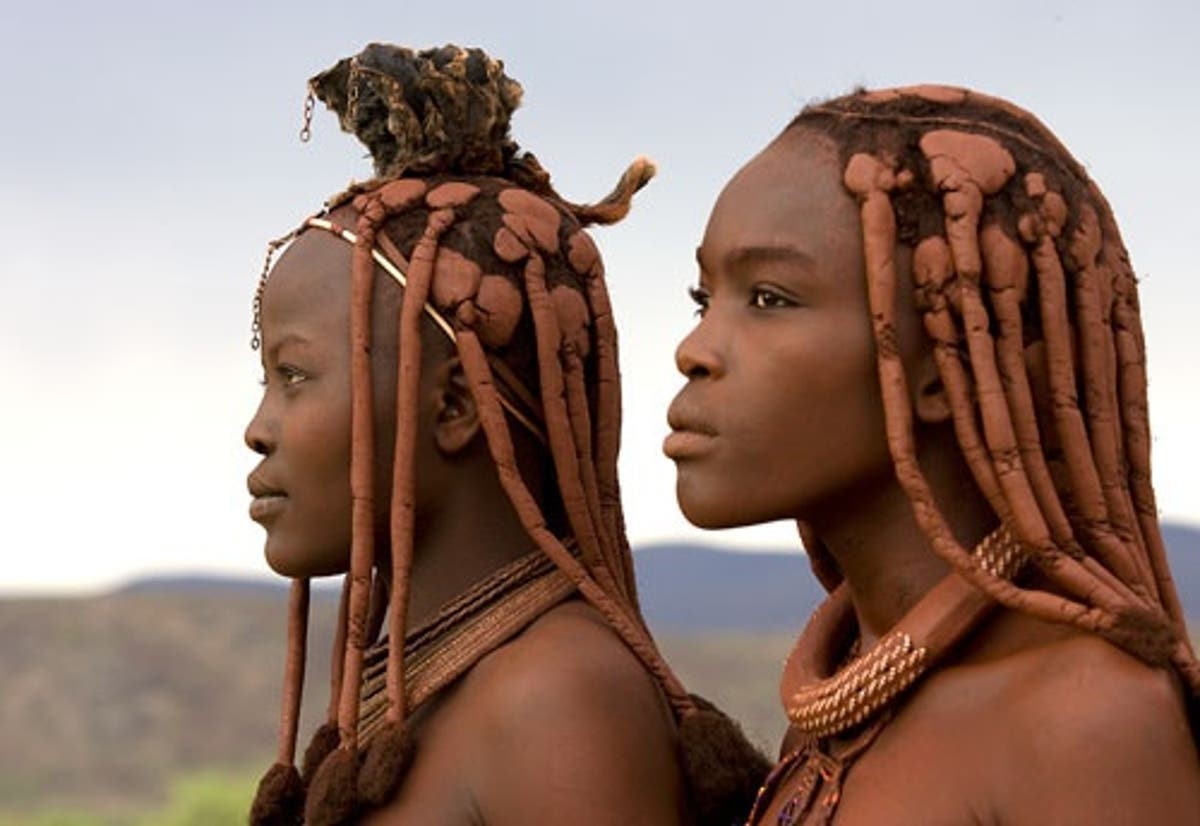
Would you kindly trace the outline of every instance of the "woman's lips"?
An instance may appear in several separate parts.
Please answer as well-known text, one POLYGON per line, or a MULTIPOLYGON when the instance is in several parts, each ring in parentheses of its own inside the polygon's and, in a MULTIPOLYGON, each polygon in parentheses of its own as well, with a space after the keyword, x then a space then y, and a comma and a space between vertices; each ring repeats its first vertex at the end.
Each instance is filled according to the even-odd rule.
POLYGON ((671 459, 677 461, 697 457, 708 451, 715 441, 715 436, 710 433, 697 430, 680 429, 668 434, 663 443, 663 452, 671 459))
POLYGON ((686 396, 681 394, 672 404, 668 412, 668 423, 672 430, 663 443, 663 452, 670 458, 676 461, 696 457, 708 451, 715 441, 716 430, 700 417, 694 405, 686 396))
POLYGON ((286 503, 286 494, 259 478, 254 473, 248 477, 247 484, 248 490, 253 498, 249 507, 249 515, 252 520, 260 523, 275 516, 286 503))
POLYGON ((269 494, 253 497, 249 507, 249 515, 252 520, 261 523, 277 515, 286 502, 287 497, 282 494, 269 494))

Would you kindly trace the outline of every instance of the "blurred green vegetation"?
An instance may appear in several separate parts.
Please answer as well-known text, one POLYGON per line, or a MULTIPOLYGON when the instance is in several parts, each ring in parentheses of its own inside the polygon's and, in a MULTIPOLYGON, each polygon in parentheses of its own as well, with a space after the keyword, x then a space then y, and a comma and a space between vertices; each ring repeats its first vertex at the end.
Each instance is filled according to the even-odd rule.
POLYGON ((172 783, 167 800, 161 807, 142 812, 104 815, 77 810, 50 809, 31 814, 7 814, 0 811, 0 826, 222 826, 244 825, 258 777, 257 769, 241 772, 202 771, 182 776, 172 783))

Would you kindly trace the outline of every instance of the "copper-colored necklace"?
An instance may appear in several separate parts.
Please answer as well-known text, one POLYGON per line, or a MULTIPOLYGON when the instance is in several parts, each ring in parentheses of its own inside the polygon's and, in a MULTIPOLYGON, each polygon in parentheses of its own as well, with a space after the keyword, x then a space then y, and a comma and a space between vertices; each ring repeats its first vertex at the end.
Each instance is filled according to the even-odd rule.
MULTIPOLYGON (((780 688, 783 704, 794 731, 800 734, 800 742, 776 767, 759 792, 748 822, 754 825, 789 780, 794 781, 776 826, 829 823, 840 799, 842 782, 851 763, 870 746, 887 722, 898 698, 927 672, 995 606, 990 598, 952 572, 924 596, 891 630, 860 656, 846 656, 858 642, 856 623, 847 585, 843 582, 813 614, 786 662, 780 688)), ((972 552, 979 566, 1005 580, 1014 577, 1026 559, 1020 545, 1002 525, 980 542, 972 552)))
MULTIPOLYGON (((914 683, 995 604, 983 593, 952 572, 937 585, 864 654, 832 673, 840 642, 846 642, 854 632, 854 617, 847 584, 840 585, 813 615, 786 662, 781 684, 781 698, 792 725, 814 738, 839 734, 866 721, 914 683)), ((971 553, 982 568, 1004 579, 1013 577, 1025 558, 1019 544, 1002 525, 981 541, 971 553)))

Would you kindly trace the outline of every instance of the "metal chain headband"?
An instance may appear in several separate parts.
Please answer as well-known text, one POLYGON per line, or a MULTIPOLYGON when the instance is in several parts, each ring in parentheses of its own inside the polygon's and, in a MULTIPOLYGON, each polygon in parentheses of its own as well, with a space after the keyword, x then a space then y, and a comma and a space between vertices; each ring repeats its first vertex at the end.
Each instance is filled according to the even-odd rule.
MULTIPOLYGON (((307 228, 316 228, 329 233, 353 246, 358 240, 358 235, 333 221, 318 215, 307 218, 295 229, 283 236, 268 243, 267 254, 254 297, 251 347, 256 350, 261 347, 261 315, 262 299, 274 255, 282 247, 294 240, 307 228)), ((527 411, 522 409, 519 400, 533 399, 532 394, 511 371, 495 359, 488 359, 494 369, 498 367, 496 387, 500 390, 499 399, 505 410, 542 444, 546 444, 546 433, 539 416, 526 401, 527 411)), ((371 247, 371 256, 375 263, 403 289, 407 289, 408 281, 406 274, 408 263, 403 256, 381 233, 376 239, 379 243, 389 245, 391 257, 377 246, 371 247)), ((457 344, 457 335, 452 325, 438 309, 427 301, 423 307, 425 313, 453 344, 457 344)))

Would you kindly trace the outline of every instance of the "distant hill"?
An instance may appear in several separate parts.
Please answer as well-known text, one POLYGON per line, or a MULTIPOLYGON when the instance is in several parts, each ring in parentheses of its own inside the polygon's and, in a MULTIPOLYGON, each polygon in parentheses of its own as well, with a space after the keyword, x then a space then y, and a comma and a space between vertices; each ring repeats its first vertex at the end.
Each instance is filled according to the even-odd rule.
MULTIPOLYGON (((726 631, 795 631, 802 625, 823 595, 802 553, 750 553, 721 551, 711 547, 683 544, 661 544, 641 548, 634 554, 642 603, 648 621, 655 631, 675 633, 710 633, 726 631)), ((1200 619, 1200 528, 1172 524, 1164 526, 1164 539, 1181 600, 1188 615, 1200 619)))
MULTIPOLYGON (((117 812, 153 802, 176 773, 205 767, 264 766, 273 748, 282 661, 286 590, 278 580, 194 577, 140 579, 112 593, 96 597, 0 599, 0 824, 8 811, 37 809, 50 802, 61 806, 78 805, 97 812, 117 812)), ((635 557, 645 613, 666 655, 689 687, 715 699, 746 723, 749 731, 763 744, 776 743, 783 721, 775 697, 779 663, 821 594, 801 553, 736 553, 689 545, 657 545, 638 550, 635 557)), ((317 590, 311 623, 309 668, 302 731, 311 733, 323 712, 335 590, 331 584, 317 590)), ((1200 618, 1200 529, 1170 525, 1165 532, 1183 603, 1191 616, 1200 618)))
POLYGON ((287 587, 284 581, 274 576, 250 577, 218 575, 172 574, 141 577, 119 586, 112 593, 116 595, 129 595, 182 594, 186 593, 203 594, 219 593, 245 595, 255 595, 276 594, 287 587))
POLYGON ((1163 528, 1164 541, 1167 547, 1170 565, 1185 612, 1189 616, 1200 622, 1200 528, 1171 524, 1165 524, 1163 528))
MULTIPOLYGON (((278 586, 244 588, 242 584, 159 580, 103 596, 44 599, 0 599, 0 825, 16 814, 75 808, 116 819, 160 804, 172 778, 210 768, 256 773, 267 766, 274 749, 284 646, 286 591, 278 586)), ((776 745, 784 724, 774 688, 779 664, 794 634, 659 635, 659 645, 690 688, 716 701, 736 716, 763 746, 776 745)), ((322 718, 328 695, 328 663, 336 598, 329 592, 313 601, 301 737, 307 738, 322 718)), ((76 821, 38 820, 44 824, 76 821)))
POLYGON ((799 550, 793 553, 733 552, 698 545, 662 544, 639 549, 634 555, 640 598, 647 621, 657 633, 707 633, 737 631, 797 631, 820 599, 823 591, 811 573, 805 556, 799 550))
MULTIPOLYGON (((643 610, 653 630, 673 634, 707 634, 725 632, 792 632, 799 629, 824 594, 809 569, 806 557, 797 549, 795 553, 727 551, 713 546, 688 543, 661 543, 640 547, 634 555, 643 610)), ((284 586, 280 580, 205 576, 174 576, 139 579, 120 588, 118 594, 192 593, 263 594, 281 591, 284 586)), ((1168 523, 1163 530, 1173 574, 1184 606, 1190 616, 1200 617, 1200 528, 1168 523)), ((329 580, 316 589, 317 597, 331 598, 337 591, 329 580)))

